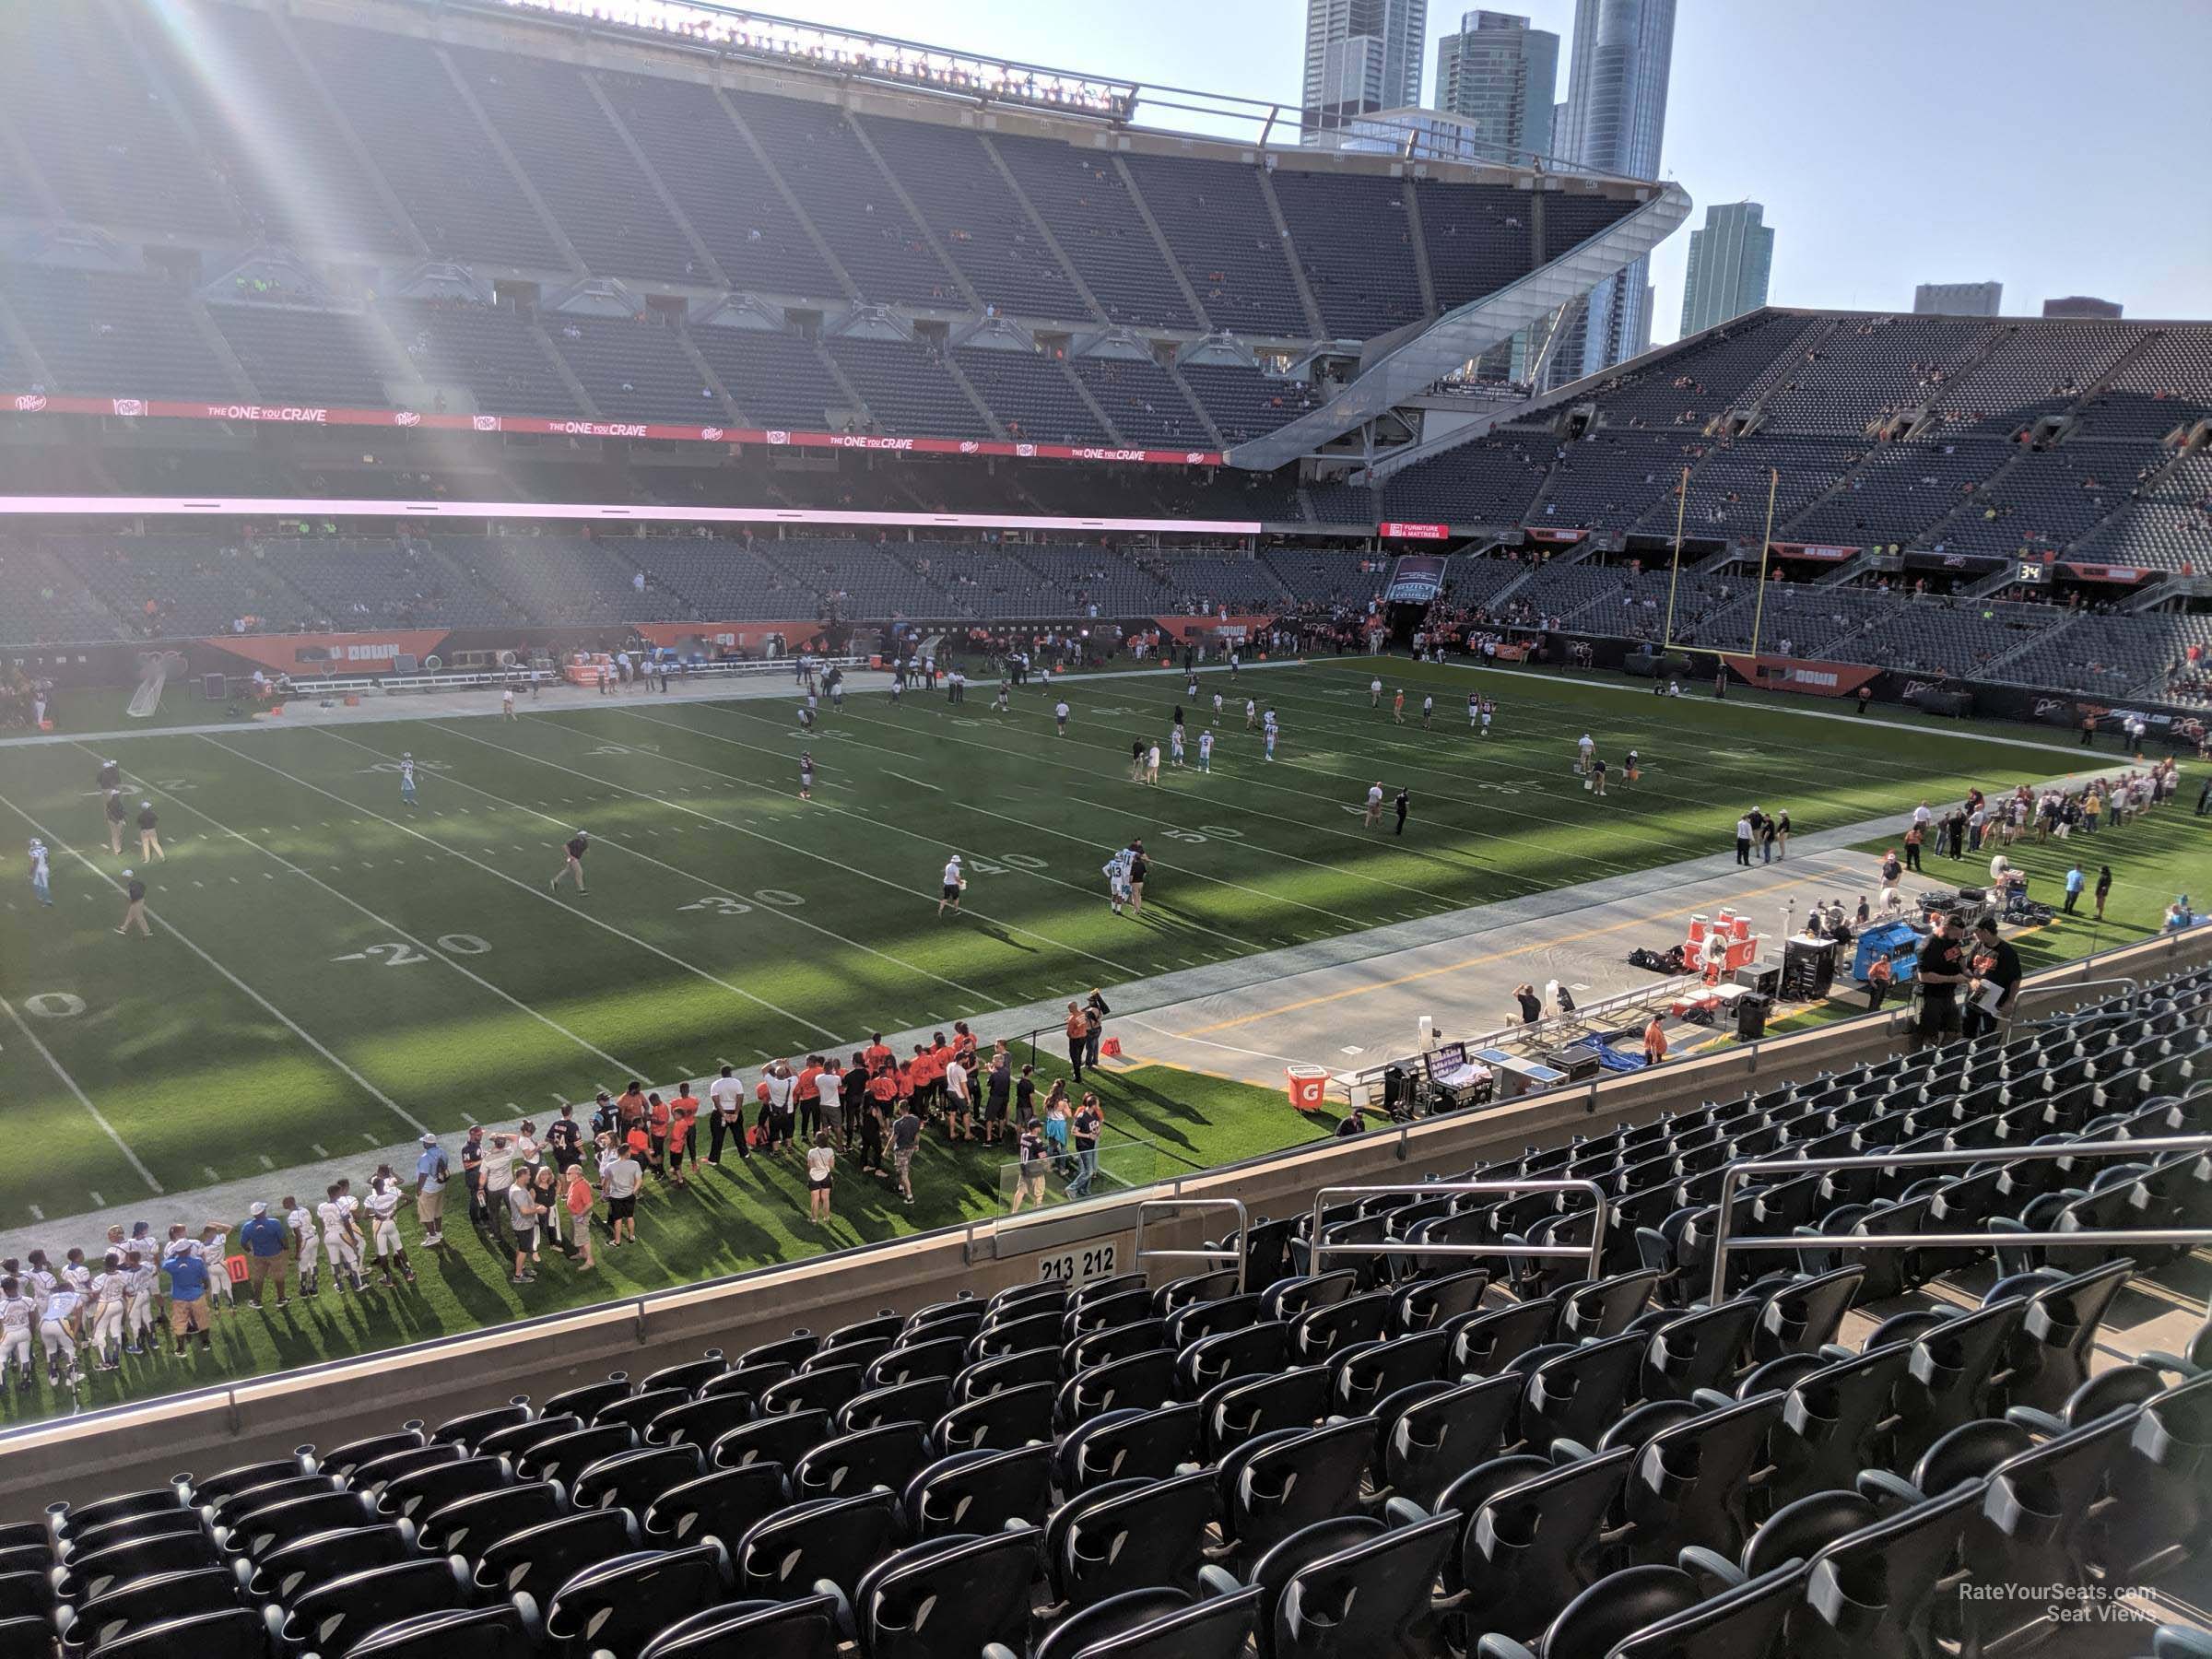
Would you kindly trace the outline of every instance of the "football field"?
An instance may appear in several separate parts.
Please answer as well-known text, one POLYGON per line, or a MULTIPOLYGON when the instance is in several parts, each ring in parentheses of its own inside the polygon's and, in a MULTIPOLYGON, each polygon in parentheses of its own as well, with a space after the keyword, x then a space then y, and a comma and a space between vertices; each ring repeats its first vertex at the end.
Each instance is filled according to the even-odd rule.
MULTIPOLYGON (((483 1122, 511 1122, 636 1077, 654 1086, 860 1044, 868 1035, 972 1018, 982 1040, 1016 1035, 990 1014, 1251 954, 1725 850, 1743 808, 1786 809, 1803 835, 2069 770, 2073 759, 1968 729, 1849 717, 1813 720, 1754 703, 1659 699, 1603 686, 1386 662, 1384 707, 1371 709, 1369 658, 1202 675, 1196 700, 1170 670, 1028 687, 995 714, 988 683, 951 705, 943 693, 857 691, 806 735, 791 697, 663 701, 649 691, 522 717, 364 722, 0 747, 0 837, 8 875, 0 969, 0 1084, 13 1155, 0 1164, 0 1229, 243 1179, 483 1122), (109 853, 94 772, 108 755, 159 815, 164 863, 109 853), (1134 835, 1153 863, 1141 916, 1112 914, 1100 865, 1134 835), (1187 764, 1149 787, 1131 782, 1131 743, 1166 740, 1179 702, 1191 733, 1187 764), (116 937, 126 866, 147 880, 153 937, 116 937), (1366 789, 1411 792, 1405 835, 1361 825, 1366 789), (589 830, 588 893, 547 885, 575 829, 589 830), (40 909, 21 874, 30 835, 53 847, 53 909, 40 909), (1571 769, 1585 729, 1612 770, 1612 793, 1595 799, 1571 769), (1282 736, 1272 764, 1245 724, 1246 696, 1277 711, 1282 736), (970 877, 961 914, 938 917, 940 870, 957 852, 970 877), (1471 733, 1465 698, 1477 686, 1500 704, 1492 736, 1471 733), (416 763, 419 805, 401 801, 401 754, 416 763), (818 763, 813 799, 798 799, 800 751, 818 763), (1198 771, 1197 735, 1218 733, 1210 773, 1198 771), (1641 752, 1641 783, 1621 779, 1629 748, 1641 752), (1073 712, 1065 736, 1051 714, 1062 696, 1073 712)), ((1201 1163, 1243 1149, 1234 1136, 1179 1149, 1201 1163)))

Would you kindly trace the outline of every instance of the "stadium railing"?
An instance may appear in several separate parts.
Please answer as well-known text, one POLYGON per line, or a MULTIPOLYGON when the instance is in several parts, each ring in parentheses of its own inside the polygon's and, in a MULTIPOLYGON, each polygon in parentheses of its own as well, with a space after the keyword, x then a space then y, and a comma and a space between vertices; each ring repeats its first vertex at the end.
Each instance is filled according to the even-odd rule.
MULTIPOLYGON (((179 1469, 212 1470, 388 1426, 398 1409, 433 1420, 527 1394, 539 1397, 619 1369, 633 1374, 718 1347, 733 1352, 804 1326, 818 1332, 873 1315, 885 1306, 912 1306, 1042 1280, 1075 1282, 1132 1270, 1141 1217, 1147 1253, 1205 1243, 1204 1214, 1146 1214, 1146 1205, 1234 1199, 1253 1218, 1309 1210, 1319 1189, 1448 1178, 1491 1155, 1554 1144, 1723 1096, 1756 1077, 1765 1083, 1894 1053, 1909 1038, 1910 1012, 1894 1008, 1653 1068, 1513 1100, 1503 1109, 1449 1113, 1170 1178, 1153 1187, 1009 1217, 994 1215, 945 1229, 422 1344, 24 1426, 0 1435, 0 1521, 35 1518, 52 1500, 85 1500, 131 1481, 159 1486, 179 1469)), ((2212 926, 2169 934, 2044 971, 2032 980, 2035 994, 2064 995, 2119 971, 2148 982, 2212 959, 2212 926)))

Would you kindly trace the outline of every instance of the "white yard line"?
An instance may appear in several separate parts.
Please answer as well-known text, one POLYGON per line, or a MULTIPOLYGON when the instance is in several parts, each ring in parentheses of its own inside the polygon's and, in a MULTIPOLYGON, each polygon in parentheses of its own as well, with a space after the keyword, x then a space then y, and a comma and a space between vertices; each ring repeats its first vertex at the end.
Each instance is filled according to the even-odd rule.
MULTIPOLYGON (((546 888, 518 878, 404 824, 366 808, 356 808, 375 820, 408 835, 506 883, 526 892, 740 997, 823 1036, 833 1038, 835 1034, 668 951, 566 902, 546 888)), ((210 737, 201 739, 229 754, 286 778, 300 786, 350 806, 354 804, 287 770, 245 754, 210 737)), ((340 735, 323 727, 334 737, 340 735)))
MULTIPOLYGON (((145 914, 294 1034, 300 1041, 358 1085, 366 1093, 415 1129, 418 1134, 428 1132, 422 1124, 252 986, 147 904, 145 914)), ((46 829, 11 801, 0 795, 0 801, 50 843, 71 855, 118 895, 125 890, 81 853, 46 829)))
POLYGON ((0 1007, 91 1118, 112 1142, 154 1193, 160 1194, 165 1189, 92 1101, 76 1080, 24 1020, 11 1003, 0 995, 0 1007))
MULTIPOLYGON (((827 865, 861 879, 892 889, 904 897, 931 902, 932 894, 843 863, 834 858, 741 826, 726 818, 655 795, 541 757, 491 744, 455 728, 452 735, 506 754, 576 776, 601 787, 673 808, 790 853, 827 865)), ((965 913, 1061 950, 1082 956, 1120 971, 1128 971, 1124 966, 1022 926, 971 909, 965 913)), ((794 916, 793 920, 857 948, 896 962, 901 966, 976 997, 984 994, 972 987, 913 965, 794 916)), ((686 762, 713 776, 725 776, 711 769, 686 762)))
MULTIPOLYGON (((1162 868, 1203 881, 1236 889, 1269 902, 1288 904, 1358 925, 1357 920, 1328 909, 1279 896, 1182 865, 1172 865, 1154 854, 1148 854, 1152 863, 1162 868)), ((955 798, 953 804, 960 809, 1014 825, 1027 832, 1052 836, 1099 851, 1101 843, 1084 836, 1062 830, 1040 822, 1019 818, 955 798)), ((654 720, 650 716, 639 713, 635 717, 712 741, 767 753, 776 752, 679 723, 654 720)), ((853 812, 845 815, 857 818, 878 829, 888 829, 928 841, 934 839, 865 813, 853 812)), ((1038 871, 1023 870, 1023 874, 1096 897, 1096 888, 1048 877, 1038 871)), ((666 759, 739 782, 747 780, 677 757, 662 756, 666 759)), ((889 753, 877 745, 863 744, 859 746, 889 753)), ((979 853, 975 856, 989 856, 979 853)))
POLYGON ((263 853, 283 868, 301 877, 363 915, 409 945, 448 966, 464 977, 626 1075, 637 1075, 639 1069, 596 1047, 562 1024, 480 975, 459 961, 262 843, 258 843, 182 796, 144 782, 141 787, 162 794, 238 841, 263 853))

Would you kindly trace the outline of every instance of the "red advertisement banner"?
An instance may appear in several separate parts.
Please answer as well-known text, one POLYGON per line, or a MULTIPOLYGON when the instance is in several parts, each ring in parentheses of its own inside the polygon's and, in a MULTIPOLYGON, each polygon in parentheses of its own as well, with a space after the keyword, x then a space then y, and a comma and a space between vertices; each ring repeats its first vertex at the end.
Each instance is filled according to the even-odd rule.
POLYGON ((1855 556, 1861 549, 1855 547, 1776 541, 1770 544, 1771 555, 1778 557, 1825 561, 1841 561, 1855 556))
POLYGON ((1524 533, 1527 539, 1539 543, 1568 544, 1579 543, 1590 534, 1588 529, 1527 526, 1524 526, 1524 533))
POLYGON ((437 413, 250 403, 216 403, 118 397, 60 396, 30 393, 0 394, 0 409, 21 413, 182 419, 617 438, 941 454, 977 455, 1118 464, 1217 466, 1224 460, 1220 452, 1073 445, 1000 441, 912 438, 699 425, 559 419, 512 415, 437 413))
POLYGON ((1449 538, 1450 527, 1447 524, 1425 524, 1390 521, 1378 524, 1377 534, 1380 537, 1391 539, 1441 540, 1449 538))

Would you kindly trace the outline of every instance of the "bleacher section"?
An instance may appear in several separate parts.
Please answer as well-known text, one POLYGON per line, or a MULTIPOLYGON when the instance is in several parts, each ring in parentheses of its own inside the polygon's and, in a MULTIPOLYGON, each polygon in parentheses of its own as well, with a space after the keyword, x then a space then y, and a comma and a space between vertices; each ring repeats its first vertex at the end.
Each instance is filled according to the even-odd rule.
MULTIPOLYGON (((2186 1247, 2009 1243, 2020 1230, 2198 1229, 2212 1211, 2201 1154, 2127 1147, 2205 1130, 2212 978, 2199 970, 2074 1014, 1752 1091, 1465 1167, 1445 1178, 1505 1191, 1381 1192, 1312 1214, 1257 1218, 1212 1241, 1219 1265, 1155 1282, 1147 1269, 957 1298, 516 1397, 432 1424, 392 1416, 368 1436, 65 1502, 0 1532, 17 1648, 160 1659, 279 1659, 309 1650, 378 1659, 836 1657, 843 1635, 874 1659, 1834 1659, 1873 1653, 2142 1653, 2152 1644, 2146 1597, 2189 1606, 2208 1554, 2202 1461, 2212 1415, 2212 1325, 2164 1354, 2128 1339, 2144 1309, 2185 1304, 2186 1247), (1712 1262, 1728 1164, 1753 1157, 1806 1168, 1747 1180, 1728 1218, 1732 1238, 1799 1242, 1712 1262), (1892 1148, 1988 1150, 1981 1165, 1824 1170, 1823 1160, 1892 1148), (1988 1238, 1987 1245, 1904 1251, 1864 1242, 1938 1230, 1988 1238), (1582 1194, 1513 1188, 1564 1177, 1598 1183, 1610 1222, 1582 1194), (1511 1247, 1588 1245, 1595 1263, 1516 1254, 1511 1247), (2110 1627, 2093 1646, 2068 1616, 2091 1604, 2110 1627), (1427 1246, 1489 1247, 1473 1266, 1427 1246), (2032 1140, 2069 1157, 2010 1158, 2032 1140), (1330 1244, 1396 1247, 1321 1259, 1330 1244)), ((2205 1650, 2177 1630, 2166 1659, 2205 1650)))
POLYGON ((1338 338, 1369 339, 1419 319, 1423 312, 1411 224, 1406 203, 1406 183, 1394 180, 1277 170, 1270 182, 1328 334, 1338 338))
POLYGON ((515 621, 523 613, 475 583, 453 580, 455 571, 423 543, 362 538, 301 538, 278 545, 269 557, 283 579, 320 608, 319 620, 327 628, 359 630, 375 627, 489 626, 515 621))
POLYGON ((954 359, 965 377, 1001 420, 1011 439, 1077 444, 1105 444, 1112 441, 1083 399, 1061 360, 1041 352, 983 348, 955 348, 954 359))
POLYGON ((382 316, 424 382, 466 391, 486 412, 582 415, 541 339, 535 323, 508 304, 488 306, 461 301, 392 300, 381 303, 382 316))
POLYGON ((208 312, 259 394, 267 399, 304 403, 325 399, 335 407, 379 408, 391 404, 386 377, 406 371, 390 341, 363 315, 297 309, 286 305, 248 301, 209 304, 208 312))
POLYGON ((1198 325, 1110 156, 1048 139, 995 135, 989 140, 1111 322, 1136 326, 1192 329, 1198 325))
POLYGON ((686 409, 689 419, 711 423, 725 419, 727 412, 699 372, 675 329, 655 314, 630 321, 555 316, 545 319, 544 332, 602 415, 614 419, 641 421, 668 417, 673 410, 686 409))
POLYGON ((759 422, 818 430, 830 422, 829 410, 854 412, 853 397, 838 382, 815 342, 781 332, 707 326, 693 331, 693 343, 744 414, 759 422))
POLYGON ((1424 245, 1440 308, 1449 310, 1503 286, 1529 271, 1533 256, 1531 223, 1533 210, 1528 194, 1500 186, 1422 182, 1416 184, 1424 245))
POLYGON ((1283 242, 1262 194, 1256 168, 1205 159, 1129 155, 1124 160, 1213 325, 1247 337, 1308 338, 1312 335, 1284 255, 1283 242))
POLYGON ((735 289, 818 300, 841 298, 841 287, 781 192, 712 88, 683 82, 602 70, 596 78, 620 120, 735 289))
POLYGON ((188 296, 177 284, 158 276, 11 265, 0 266, 0 296, 35 342, 58 391, 229 400, 237 391, 226 370, 198 332, 188 296))
POLYGON ((0 542, 0 640, 20 645, 88 642, 128 637, 115 612, 96 600, 81 577, 47 558, 37 547, 13 539, 0 542))
POLYGON ((1233 445, 1267 433, 1305 413, 1321 401, 1307 384, 1236 366, 1191 363, 1180 369, 1183 380, 1228 443, 1233 445))
POLYGON ((1211 437, 1182 391, 1163 369, 1151 360, 1077 357, 1070 364, 1111 421, 1131 442, 1174 447, 1211 447, 1211 437))
POLYGON ((826 341, 828 353, 862 396, 884 432, 935 437, 980 438, 991 436, 987 423, 951 376, 936 348, 921 341, 879 340, 843 336, 826 341))
POLYGON ((488 147, 482 124, 458 90, 441 54, 427 42, 299 18, 288 25, 326 90, 432 253, 492 265, 557 271, 568 267, 545 224, 506 166, 488 147))
POLYGON ((974 134, 913 122, 888 122, 869 127, 884 163, 935 232, 941 244, 983 303, 1008 314, 1042 319, 1077 319, 1086 313, 1073 283, 974 134))

